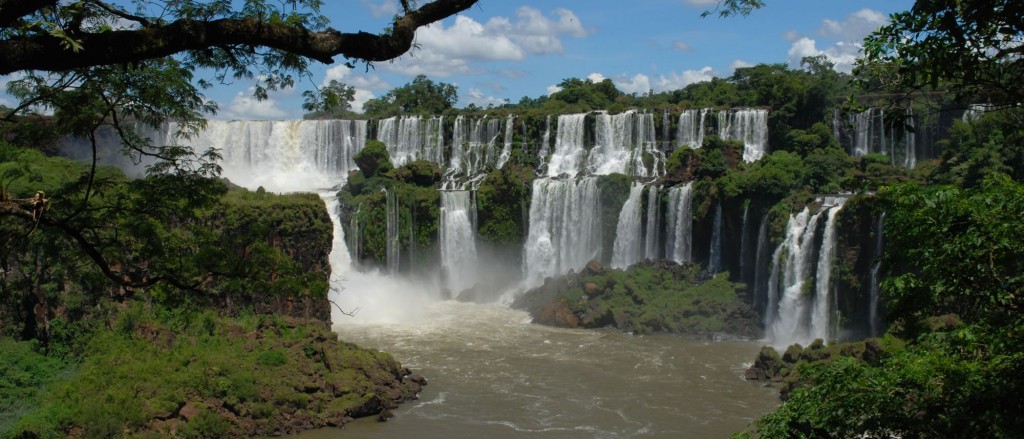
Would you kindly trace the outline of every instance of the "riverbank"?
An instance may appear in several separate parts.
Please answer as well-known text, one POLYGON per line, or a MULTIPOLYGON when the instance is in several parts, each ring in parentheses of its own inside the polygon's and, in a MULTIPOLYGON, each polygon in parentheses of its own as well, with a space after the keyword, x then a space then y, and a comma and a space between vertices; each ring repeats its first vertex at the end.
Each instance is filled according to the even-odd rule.
POLYGON ((2 340, 6 357, 0 364, 4 379, 0 386, 0 412, 17 415, 0 417, 0 437, 128 436, 151 437, 242 437, 290 434, 317 428, 341 426, 359 417, 388 417, 397 404, 416 398, 426 380, 411 373, 386 353, 364 349, 338 339, 325 322, 275 316, 219 317, 210 312, 189 314, 148 308, 138 303, 124 310, 107 328, 98 331, 86 340, 85 354, 77 361, 61 361, 35 353, 25 342, 2 340))

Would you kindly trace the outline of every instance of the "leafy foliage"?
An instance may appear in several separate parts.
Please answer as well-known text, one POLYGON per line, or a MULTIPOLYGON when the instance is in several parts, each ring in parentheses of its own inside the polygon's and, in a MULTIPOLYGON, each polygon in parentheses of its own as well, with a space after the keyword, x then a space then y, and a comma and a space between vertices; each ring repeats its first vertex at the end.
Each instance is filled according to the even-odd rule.
POLYGON ((402 114, 440 114, 452 108, 458 100, 458 94, 456 85, 440 82, 435 82, 422 74, 415 77, 412 82, 400 87, 391 90, 380 98, 368 100, 363 107, 364 113, 370 117, 384 117, 402 114))

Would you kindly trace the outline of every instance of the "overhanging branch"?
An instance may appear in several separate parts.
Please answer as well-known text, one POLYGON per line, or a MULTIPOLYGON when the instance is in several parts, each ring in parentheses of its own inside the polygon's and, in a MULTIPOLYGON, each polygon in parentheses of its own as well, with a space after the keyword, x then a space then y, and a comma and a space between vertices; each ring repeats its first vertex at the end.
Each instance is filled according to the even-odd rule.
MULTIPOLYGON (((78 52, 65 48, 63 40, 46 34, 0 40, 0 75, 25 70, 58 71, 101 65, 119 64, 164 57, 183 52, 219 46, 266 47, 284 51, 329 64, 339 55, 349 58, 370 61, 381 61, 393 59, 407 52, 412 46, 416 29, 463 11, 475 4, 479 0, 436 0, 406 14, 394 22, 390 34, 373 34, 365 32, 345 33, 332 29, 314 32, 302 27, 251 19, 225 19, 206 21, 182 19, 163 26, 92 33, 88 32, 77 33, 73 36, 83 46, 78 52)), ((31 3, 38 3, 42 0, 22 0, 31 3)), ((4 6, 0 6, 0 17, 5 10, 4 6)))

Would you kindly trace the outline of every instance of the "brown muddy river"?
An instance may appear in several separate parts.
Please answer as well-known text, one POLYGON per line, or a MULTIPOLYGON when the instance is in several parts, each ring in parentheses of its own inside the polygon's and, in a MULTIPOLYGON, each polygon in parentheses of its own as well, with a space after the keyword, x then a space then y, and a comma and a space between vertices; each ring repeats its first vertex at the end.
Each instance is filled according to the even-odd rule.
POLYGON ((401 363, 430 380, 417 401, 408 402, 395 411, 396 417, 386 424, 364 418, 341 429, 325 429, 299 435, 303 439, 382 437, 437 438, 530 438, 727 437, 778 406, 777 391, 742 379, 744 369, 758 351, 761 344, 750 342, 709 342, 668 335, 630 336, 614 331, 565 330, 530 324, 527 314, 498 305, 483 305, 444 301, 402 304, 409 311, 400 318, 375 318, 369 313, 336 319, 335 330, 347 341, 392 353, 401 363))

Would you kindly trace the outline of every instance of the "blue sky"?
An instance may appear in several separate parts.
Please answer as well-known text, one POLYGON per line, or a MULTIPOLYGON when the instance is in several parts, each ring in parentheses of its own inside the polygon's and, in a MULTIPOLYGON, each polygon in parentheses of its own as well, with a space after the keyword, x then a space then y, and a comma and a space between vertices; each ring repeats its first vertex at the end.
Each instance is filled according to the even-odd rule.
MULTIPOLYGON (((534 98, 550 93, 555 85, 568 77, 610 79, 626 93, 674 90, 695 82, 731 75, 736 66, 785 62, 796 68, 802 56, 824 53, 835 61, 839 70, 849 71, 864 36, 884 22, 890 13, 910 8, 913 0, 766 0, 767 6, 746 17, 700 18, 701 12, 716 5, 718 0, 482 0, 469 11, 417 32, 418 49, 394 61, 377 63, 367 72, 364 64, 349 70, 339 57, 335 65, 314 64, 311 79, 301 80, 295 88, 272 93, 269 100, 258 102, 251 98, 251 84, 237 83, 206 91, 206 95, 220 104, 219 119, 292 119, 301 117, 301 92, 334 78, 357 88, 356 110, 368 99, 381 96, 389 90, 408 83, 420 72, 432 79, 458 85, 459 106, 499 104, 507 99, 514 103, 524 96, 534 98)), ((325 1, 324 12, 335 30, 380 32, 398 10, 398 0, 325 1)))

